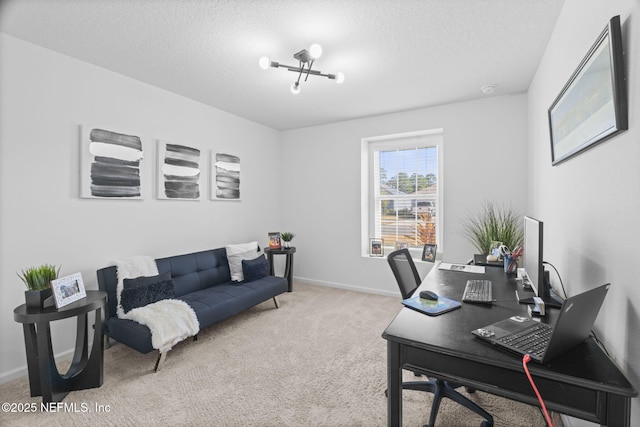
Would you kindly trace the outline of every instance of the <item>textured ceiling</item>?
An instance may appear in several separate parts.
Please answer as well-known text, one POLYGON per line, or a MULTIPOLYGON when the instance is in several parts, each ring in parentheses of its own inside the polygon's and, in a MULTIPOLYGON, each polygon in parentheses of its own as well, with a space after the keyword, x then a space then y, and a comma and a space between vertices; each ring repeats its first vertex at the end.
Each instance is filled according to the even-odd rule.
POLYGON ((547 44, 564 1, 554 0, 190 0, 0 0, 0 31, 5 33, 190 98, 276 129, 291 129, 483 97, 481 86, 496 84, 495 96, 526 91, 547 44), (325 51, 313 67, 325 73, 343 72, 347 78, 342 85, 314 75, 301 84, 301 93, 293 96, 289 89, 297 75, 283 69, 260 70, 257 60, 264 55, 275 61, 295 66, 294 53, 315 43, 320 43, 325 51))

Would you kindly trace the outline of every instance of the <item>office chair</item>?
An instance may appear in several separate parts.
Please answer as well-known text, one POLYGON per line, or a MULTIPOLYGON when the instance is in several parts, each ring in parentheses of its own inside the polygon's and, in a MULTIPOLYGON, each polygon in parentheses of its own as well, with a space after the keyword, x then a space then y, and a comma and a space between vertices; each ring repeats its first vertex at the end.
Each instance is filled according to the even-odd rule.
MULTIPOLYGON (((433 427, 442 398, 446 397, 475 412, 485 418, 481 425, 483 427, 489 427, 493 426, 493 417, 486 411, 477 404, 455 390, 455 389, 461 386, 438 379, 431 379, 427 381, 403 382, 402 388, 408 390, 426 391, 434 394, 432 406, 428 426, 433 427)), ((411 297, 421 283, 421 279, 408 249, 400 249, 388 254, 387 259, 400 289, 403 299, 411 297)), ((467 388, 470 393, 475 390, 467 388)))

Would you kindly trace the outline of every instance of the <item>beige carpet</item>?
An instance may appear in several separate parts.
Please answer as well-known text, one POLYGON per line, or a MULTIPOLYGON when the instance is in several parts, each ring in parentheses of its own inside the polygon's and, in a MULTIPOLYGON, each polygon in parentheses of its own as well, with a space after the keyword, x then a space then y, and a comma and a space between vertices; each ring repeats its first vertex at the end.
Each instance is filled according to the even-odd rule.
MULTIPOLYGON (((189 340, 174 347, 160 372, 154 374, 155 353, 143 355, 118 343, 105 351, 104 384, 100 388, 73 392, 62 401, 68 406, 57 413, 0 413, 0 426, 71 426, 75 425, 128 426, 386 426, 386 342, 380 335, 401 308, 399 298, 388 297, 296 283, 293 292, 279 296, 280 309, 275 309, 271 300, 228 320, 201 331, 198 342, 189 340), (109 412, 96 412, 96 406, 108 408, 109 412)), ((494 415, 495 426, 545 426, 544 421, 538 409, 477 391, 472 398, 494 415)), ((428 421, 431 394, 406 390, 404 394, 404 426, 421 426, 428 421)), ((438 415, 436 426, 479 426, 482 418, 446 399, 438 415)), ((41 399, 29 397, 28 379, 24 377, 0 386, 0 402, 40 404, 41 399)), ((554 425, 562 426, 559 416, 554 416, 554 425)), ((407 373, 407 379, 413 379, 412 373, 407 373)))

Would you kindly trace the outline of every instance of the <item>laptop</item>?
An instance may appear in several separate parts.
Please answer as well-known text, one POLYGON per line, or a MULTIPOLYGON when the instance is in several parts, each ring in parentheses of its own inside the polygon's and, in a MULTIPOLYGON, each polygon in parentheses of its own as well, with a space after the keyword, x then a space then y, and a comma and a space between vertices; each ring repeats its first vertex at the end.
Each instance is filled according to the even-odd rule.
POLYGON ((539 363, 544 363, 582 343, 589 335, 611 284, 606 284, 572 297, 564 301, 555 325, 545 324, 527 317, 514 316, 504 320, 472 331, 476 337, 502 348, 522 355, 529 354, 532 359, 539 363))

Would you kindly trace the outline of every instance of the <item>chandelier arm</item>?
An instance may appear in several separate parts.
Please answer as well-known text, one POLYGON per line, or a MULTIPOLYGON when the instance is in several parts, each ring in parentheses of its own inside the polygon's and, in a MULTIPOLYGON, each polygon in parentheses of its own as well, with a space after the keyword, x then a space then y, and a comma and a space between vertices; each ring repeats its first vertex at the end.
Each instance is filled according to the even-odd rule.
MULTIPOLYGON (((300 69, 298 77, 296 83, 296 85, 298 85, 302 74, 304 70, 304 66, 302 62, 300 62, 300 69)), ((305 80, 306 82, 306 79, 305 80)))
POLYGON ((309 64, 308 65, 308 69, 306 74, 305 81, 306 82, 311 71, 312 65, 313 67, 314 60, 311 60, 309 64))
MULTIPOLYGON (((290 65, 283 64, 278 62, 278 66, 273 68, 284 68, 292 72, 299 73, 304 72, 303 68, 290 65)), ((335 79, 335 74, 326 74, 321 72, 321 71, 309 69, 306 73, 312 75, 320 76, 322 77, 326 77, 330 79, 335 79)))

